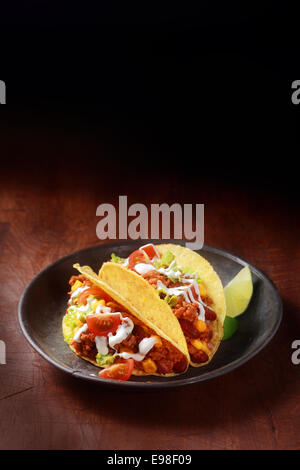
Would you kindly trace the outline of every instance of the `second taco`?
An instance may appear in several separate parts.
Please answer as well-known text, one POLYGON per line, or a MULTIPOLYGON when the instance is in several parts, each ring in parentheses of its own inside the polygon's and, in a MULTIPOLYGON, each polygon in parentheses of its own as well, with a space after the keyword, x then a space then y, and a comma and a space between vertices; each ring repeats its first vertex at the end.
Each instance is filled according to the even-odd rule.
MULTIPOLYGON (((209 262, 199 254, 183 246, 172 244, 163 244, 159 245, 147 244, 136 250, 127 258, 121 258, 113 254, 111 262, 104 263, 99 272, 99 278, 119 292, 134 305, 141 312, 148 312, 152 304, 160 297, 180 324, 186 340, 192 366, 199 367, 209 363, 219 347, 223 334, 223 327, 226 311, 224 291, 220 278, 209 262), (149 289, 149 285, 152 289, 153 294, 147 298, 147 303, 142 301, 144 289, 149 289)), ((157 312, 155 321, 160 321, 159 312, 157 312)))

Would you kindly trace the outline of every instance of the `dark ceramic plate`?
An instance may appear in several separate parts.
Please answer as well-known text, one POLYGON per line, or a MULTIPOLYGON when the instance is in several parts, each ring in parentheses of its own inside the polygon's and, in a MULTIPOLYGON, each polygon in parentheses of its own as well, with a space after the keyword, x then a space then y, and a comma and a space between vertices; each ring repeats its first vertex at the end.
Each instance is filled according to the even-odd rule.
POLYGON ((67 304, 68 281, 71 275, 76 273, 72 266, 76 262, 90 266, 97 272, 103 261, 109 259, 111 253, 115 251, 118 255, 126 257, 135 249, 141 246, 143 242, 126 241, 99 245, 82 250, 66 256, 50 265, 40 272, 28 285, 24 291, 19 304, 19 321, 24 335, 34 349, 49 362, 60 369, 78 378, 95 382, 99 384, 119 387, 147 389, 180 386, 208 380, 226 373, 238 367, 243 364, 255 355, 270 341, 279 327, 282 315, 282 305, 280 296, 275 286, 263 272, 245 261, 223 250, 208 246, 204 246, 200 253, 209 260, 219 275, 225 286, 245 264, 249 264, 252 274, 254 286, 253 296, 246 312, 238 318, 238 331, 229 339, 222 342, 212 361, 206 366, 198 368, 191 367, 184 375, 169 378, 151 377, 132 377, 128 382, 118 382, 102 379, 97 376, 99 369, 86 361, 76 356, 63 340, 61 325, 67 304))

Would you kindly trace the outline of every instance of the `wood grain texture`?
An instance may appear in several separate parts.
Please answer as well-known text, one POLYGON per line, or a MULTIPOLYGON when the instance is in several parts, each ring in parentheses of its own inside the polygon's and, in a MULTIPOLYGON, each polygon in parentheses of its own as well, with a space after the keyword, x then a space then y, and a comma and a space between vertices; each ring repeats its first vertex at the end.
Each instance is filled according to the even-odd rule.
POLYGON ((0 179, 0 277, 2 289, 0 299, 0 338, 7 344, 7 364, 0 367, 0 449, 300 449, 300 367, 291 363, 291 341, 300 338, 300 233, 298 204, 266 187, 230 183, 225 179, 201 178, 200 174, 188 179, 178 172, 146 173, 138 167, 125 174, 124 166, 113 164, 122 157, 118 150, 105 148, 100 140, 41 130, 2 136, 2 148, 7 160, 14 158, 14 164, 3 169, 0 179), (17 323, 17 305, 24 287, 39 270, 63 255, 100 242, 96 236, 96 207, 103 202, 116 202, 118 195, 128 194, 129 203, 140 202, 147 204, 158 202, 205 203, 205 243, 227 249, 245 258, 267 273, 279 288, 284 303, 284 315, 281 328, 271 343, 256 357, 235 371, 206 383, 171 391, 138 393, 110 391, 72 378, 57 370, 33 351, 24 338, 17 323), (91 161, 99 162, 94 168, 91 161))

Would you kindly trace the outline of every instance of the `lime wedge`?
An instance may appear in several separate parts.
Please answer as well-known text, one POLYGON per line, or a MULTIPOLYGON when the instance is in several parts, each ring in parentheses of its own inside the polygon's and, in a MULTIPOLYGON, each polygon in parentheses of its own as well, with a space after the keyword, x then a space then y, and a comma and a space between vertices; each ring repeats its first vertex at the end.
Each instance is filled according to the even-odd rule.
POLYGON ((243 313, 246 309, 249 303, 252 296, 253 290, 253 286, 251 272, 249 266, 245 266, 227 285, 224 289, 225 296, 226 302, 226 316, 233 318, 243 313))
POLYGON ((234 318, 231 318, 227 316, 226 315, 225 320, 223 326, 224 330, 224 334, 222 340, 224 340, 228 339, 234 334, 237 329, 238 325, 238 321, 234 318))

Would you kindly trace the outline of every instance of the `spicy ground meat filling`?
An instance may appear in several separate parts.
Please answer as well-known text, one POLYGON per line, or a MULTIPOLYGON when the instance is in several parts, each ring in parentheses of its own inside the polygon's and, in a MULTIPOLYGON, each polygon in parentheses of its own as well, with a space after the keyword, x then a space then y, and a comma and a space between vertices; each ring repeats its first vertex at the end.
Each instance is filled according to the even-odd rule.
MULTIPOLYGON (((187 363, 186 359, 182 353, 171 344, 162 338, 159 338, 158 344, 155 344, 145 358, 149 358, 155 362, 157 367, 157 371, 162 374, 175 373, 181 373, 186 369, 187 363)), ((112 312, 121 312, 123 316, 127 316, 133 321, 134 325, 132 333, 121 343, 115 345, 113 349, 109 347, 109 353, 114 354, 117 352, 128 352, 137 353, 139 344, 145 337, 156 336, 155 332, 143 324, 129 313, 122 307, 113 301, 106 303, 110 307, 112 312)), ((87 329, 86 331, 81 333, 80 338, 80 342, 72 341, 72 345, 75 349, 77 353, 90 359, 95 360, 98 353, 95 342, 95 335, 87 329)), ((83 285, 92 286, 91 282, 82 275, 78 276, 72 276, 69 282, 71 288, 77 280, 83 283, 83 285)), ((135 361, 135 368, 139 370, 143 370, 143 364, 139 361, 135 361)))
POLYGON ((95 360, 98 352, 96 347, 95 340, 95 334, 87 330, 86 332, 81 333, 80 340, 82 341, 79 343, 75 341, 74 340, 71 344, 75 349, 77 353, 82 355, 90 359, 95 360))
MULTIPOLYGON (((84 286, 92 286, 91 280, 90 282, 85 276, 81 275, 74 275, 70 278, 69 283, 69 285, 72 287, 75 283, 77 281, 81 282, 83 285, 84 286)), ((71 294, 71 292, 68 293, 71 294)))
MULTIPOLYGON (((197 327, 198 315, 198 305, 194 302, 186 302, 183 296, 179 296, 176 305, 171 308, 178 319, 184 333, 187 343, 189 353, 193 362, 200 363, 206 362, 210 359, 206 351, 197 349, 192 343, 192 341, 198 339, 208 344, 209 345, 213 338, 213 332, 209 325, 213 321, 217 319, 215 312, 210 308, 204 306, 205 312, 205 319, 206 327, 204 331, 200 331, 197 327)), ((174 282, 168 277, 154 270, 148 272, 141 276, 145 279, 156 289, 158 281, 161 281, 167 288, 173 288, 185 285, 180 282, 174 282)), ((202 299, 207 305, 212 305, 212 300, 207 296, 202 299)))

